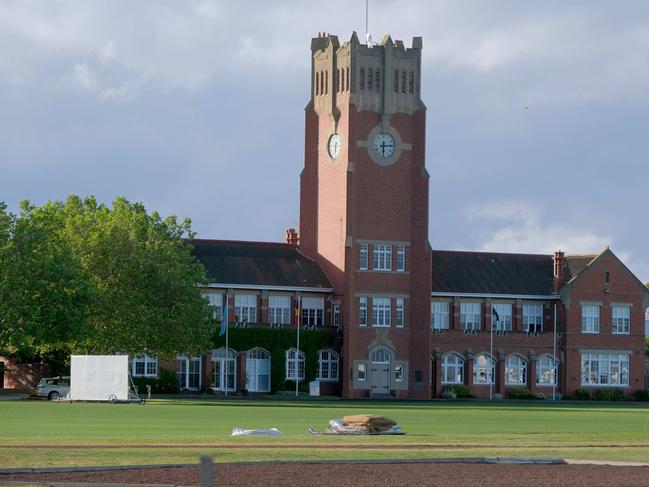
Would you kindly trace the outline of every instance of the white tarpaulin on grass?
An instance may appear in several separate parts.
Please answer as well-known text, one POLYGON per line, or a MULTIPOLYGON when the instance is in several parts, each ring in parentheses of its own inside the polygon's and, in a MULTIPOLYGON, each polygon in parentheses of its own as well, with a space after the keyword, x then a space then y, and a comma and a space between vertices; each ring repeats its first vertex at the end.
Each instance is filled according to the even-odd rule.
POLYGON ((71 355, 70 400, 102 401, 115 400, 129 400, 128 355, 71 355))

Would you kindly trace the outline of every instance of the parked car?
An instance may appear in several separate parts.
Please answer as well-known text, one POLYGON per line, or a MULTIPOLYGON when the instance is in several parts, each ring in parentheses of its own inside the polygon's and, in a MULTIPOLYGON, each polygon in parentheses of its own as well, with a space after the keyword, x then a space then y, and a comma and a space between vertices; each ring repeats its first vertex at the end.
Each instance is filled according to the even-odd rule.
POLYGON ((58 376, 59 377, 46 378, 42 378, 37 385, 37 396, 42 397, 47 397, 48 400, 56 400, 68 394, 70 390, 70 377, 58 376))

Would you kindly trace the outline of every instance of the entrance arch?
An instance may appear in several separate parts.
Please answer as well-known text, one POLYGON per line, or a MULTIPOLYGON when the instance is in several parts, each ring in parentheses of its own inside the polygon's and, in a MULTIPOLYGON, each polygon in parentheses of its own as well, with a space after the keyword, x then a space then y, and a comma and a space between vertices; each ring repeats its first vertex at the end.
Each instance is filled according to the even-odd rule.
POLYGON ((370 362, 371 362, 369 378, 370 390, 370 395, 386 395, 390 394, 390 374, 392 358, 392 352, 385 347, 378 347, 370 351, 370 362))

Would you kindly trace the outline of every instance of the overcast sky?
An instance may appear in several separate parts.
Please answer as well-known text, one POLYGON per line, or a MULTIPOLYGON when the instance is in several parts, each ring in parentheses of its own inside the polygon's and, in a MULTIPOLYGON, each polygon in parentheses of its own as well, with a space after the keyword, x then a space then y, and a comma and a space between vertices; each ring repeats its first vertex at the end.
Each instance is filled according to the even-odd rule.
MULTIPOLYGON (((108 204, 118 195, 142 202, 151 210, 191 218, 200 238, 282 241, 285 229, 299 221, 299 175, 304 161, 304 108, 309 97, 310 38, 323 30, 347 41, 355 29, 364 37, 365 0, 289 1, 132 1, 0 0, 0 197, 14 212, 23 198, 38 204, 72 194, 91 195, 108 204)), ((649 281, 648 167, 649 141, 649 1, 421 1, 371 0, 370 29, 376 41, 386 32, 410 45, 412 36, 424 37, 422 97, 427 106, 427 164, 430 174, 430 240, 433 248, 548 253, 561 248, 569 254, 599 252, 608 244, 643 281, 649 281)))

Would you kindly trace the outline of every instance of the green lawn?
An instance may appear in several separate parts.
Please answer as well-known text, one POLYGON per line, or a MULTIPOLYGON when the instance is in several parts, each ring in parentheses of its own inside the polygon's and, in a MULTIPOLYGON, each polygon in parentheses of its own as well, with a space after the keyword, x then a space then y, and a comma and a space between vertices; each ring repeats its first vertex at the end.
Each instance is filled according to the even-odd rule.
POLYGON ((0 467, 174 463, 195 463, 202 452, 212 454, 216 461, 245 461, 270 460, 462 457, 477 456, 558 456, 566 458, 646 461, 649 457, 649 407, 636 404, 567 403, 533 402, 526 403, 450 402, 384 402, 235 400, 201 400, 150 400, 145 406, 131 405, 49 403, 44 401, 0 401, 0 437, 4 446, 0 451, 0 467), (357 413, 379 414, 394 418, 407 434, 403 436, 315 437, 305 432, 308 427, 325 428, 329 419, 357 413), (277 427, 285 434, 281 437, 230 437, 231 431, 236 426, 247 428, 277 427), (293 448, 269 449, 264 445, 280 445, 293 448), (373 445, 386 445, 387 449, 368 449, 373 445), (161 448, 145 448, 153 444, 161 448))

